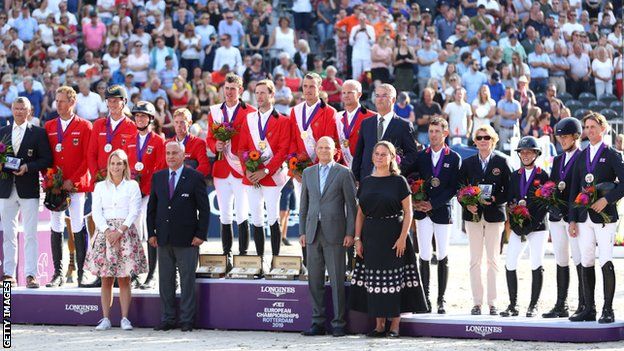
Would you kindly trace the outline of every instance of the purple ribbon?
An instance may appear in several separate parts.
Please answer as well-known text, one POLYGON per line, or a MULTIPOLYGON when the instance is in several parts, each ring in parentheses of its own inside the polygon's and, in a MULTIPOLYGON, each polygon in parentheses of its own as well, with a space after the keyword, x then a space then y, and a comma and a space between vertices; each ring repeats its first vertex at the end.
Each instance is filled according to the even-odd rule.
MULTIPOLYGON (((229 123, 230 123, 230 119, 227 110, 226 103, 224 102, 221 107, 224 118, 224 122, 229 123)), ((232 122, 233 123, 238 111, 239 107, 240 107, 240 103, 239 103, 234 110, 231 120, 232 122)))
MULTIPOLYGON (((445 155, 447 151, 447 147, 445 147, 441 149, 441 154, 436 165, 433 164, 433 158, 432 160, 432 164, 433 176, 437 178, 438 178, 441 171, 442 166, 445 155)), ((432 154, 433 157, 433 150, 431 150, 432 154)))
POLYGON ((525 198, 529 188, 531 185, 537 172, 537 168, 533 168, 533 171, 528 180, 527 182, 525 174, 526 171, 523 167, 521 171, 520 188, 520 196, 521 198, 525 198))
POLYGON ((117 130, 120 126, 122 123, 121 121, 118 123, 114 130, 111 130, 111 120, 110 116, 107 120, 106 127, 106 138, 107 144, 111 144, 112 143, 112 139, 117 130))
POLYGON ((560 175, 560 180, 564 180, 575 161, 578 157, 580 153, 581 152, 577 149, 571 157, 566 166, 564 168, 565 161, 567 154, 568 153, 564 153, 563 156, 559 171, 560 175))
POLYGON ((174 171, 172 171, 170 176, 169 183, 169 198, 171 199, 173 196, 175 188, 175 182, 176 172, 174 171))
POLYGON ((136 141, 137 149, 137 158, 138 162, 142 162, 142 158, 144 154, 148 144, 151 137, 151 133, 148 133, 145 139, 145 141, 142 147, 139 147, 140 143, 140 136, 141 135, 137 134, 137 143, 136 141))
POLYGON ((317 104, 313 111, 311 115, 307 120, 306 117, 306 105, 305 101, 303 105, 302 116, 302 124, 303 130, 306 131, 313 120, 320 107, 320 102, 318 103, 317 104))
POLYGON ((261 115, 259 111, 258 112, 258 128, 261 141, 266 139, 266 132, 268 125, 269 119, 271 118, 268 118, 264 126, 262 126, 261 121, 261 115))
POLYGON ((593 173, 594 170, 597 164, 602 152, 605 148, 605 144, 601 142, 601 144, 597 151, 593 161, 591 163, 590 160, 590 156, 591 152, 590 147, 587 148, 586 159, 586 168, 588 173, 593 173))
POLYGON ((187 142, 189 139, 189 135, 185 136, 185 137, 182 142, 185 147, 186 147, 187 142))
POLYGON ((343 130, 345 137, 345 139, 349 139, 351 135, 351 133, 354 127, 357 120, 357 117, 360 112, 360 108, 358 108, 355 113, 351 122, 352 123, 348 123, 348 115, 346 109, 343 115, 343 121, 342 119, 343 125, 343 130))
MULTIPOLYGON (((57 142, 58 144, 62 144, 64 136, 64 132, 65 133, 62 128, 61 118, 59 117, 57 121, 57 142)), ((66 129, 67 130, 73 121, 73 118, 68 125, 66 129)))

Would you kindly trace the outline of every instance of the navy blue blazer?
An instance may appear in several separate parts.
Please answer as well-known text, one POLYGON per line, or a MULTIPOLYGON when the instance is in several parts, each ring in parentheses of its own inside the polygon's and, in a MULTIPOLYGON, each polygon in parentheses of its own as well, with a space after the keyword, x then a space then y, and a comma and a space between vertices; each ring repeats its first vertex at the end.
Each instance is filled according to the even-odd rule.
MULTIPOLYGON (((479 158, 479 154, 474 155, 463 160, 458 177, 458 189, 463 186, 470 185, 475 186, 481 184, 492 184, 493 188, 492 195, 495 201, 491 204, 487 206, 482 205, 478 206, 478 217, 482 215, 486 222, 493 223, 506 221, 506 204, 508 197, 510 182, 511 170, 508 164, 507 156, 495 150, 492 154, 485 172, 482 170, 479 158)), ((463 207, 462 216, 463 220, 472 221, 473 214, 463 207)))
POLYGON ((417 153, 416 160, 406 172, 410 178, 418 179, 419 178, 427 181, 427 194, 432 207, 431 211, 427 213, 418 211, 414 211, 414 218, 418 220, 424 219, 428 215, 433 223, 442 224, 448 224, 452 223, 451 214, 451 207, 450 200, 456 195, 458 175, 461 163, 461 158, 458 153, 445 146, 440 157, 444 154, 444 158, 438 178, 440 179, 440 186, 434 188, 430 182, 433 176, 433 166, 431 160, 431 149, 430 147, 417 153))
POLYGON ((536 231, 543 231, 548 229, 547 223, 545 220, 549 208, 536 202, 534 194, 538 187, 542 185, 549 180, 549 176, 547 172, 537 167, 533 171, 534 173, 532 181, 525 196, 521 196, 520 183, 521 179, 526 175, 521 171, 522 168, 512 173, 511 178, 511 183, 508 200, 511 203, 517 204, 521 200, 525 200, 531 217, 528 222, 524 222, 522 228, 512 223, 510 223, 512 229, 516 234, 523 235, 536 231))
MULTIPOLYGON (((382 139, 390 142, 397 148, 397 152, 401 158, 401 163, 400 167, 402 172, 406 174, 404 170, 409 168, 415 162, 417 151, 418 153, 414 129, 410 122, 399 117, 395 114, 388 125, 382 139)), ((372 173, 373 167, 372 159, 373 149, 377 141, 377 122, 380 115, 376 115, 362 121, 352 166, 352 170, 356 180, 359 181, 372 173)))
MULTIPOLYGON (((15 157, 21 158, 21 164, 27 164, 28 171, 23 175, 18 177, 14 176, 12 172, 1 172, 6 176, 0 177, 0 198, 6 199, 10 197, 13 185, 15 183, 17 193, 20 198, 27 199, 40 197, 40 191, 39 174, 52 166, 53 160, 47 134, 44 128, 29 125, 24 134, 19 151, 15 157)), ((12 131, 13 125, 12 124, 0 128, 0 140, 12 146, 12 131)))
MULTIPOLYGON (((557 211, 550 211, 549 220, 552 222, 558 222, 562 220, 569 223, 569 204, 568 200, 570 196, 570 192, 573 174, 574 164, 566 164, 571 167, 563 180, 560 173, 560 169, 565 153, 562 154, 555 156, 553 162, 553 167, 550 176, 550 180, 554 182, 557 186, 557 197, 562 200, 563 200, 561 204, 557 205, 557 211), (563 191, 558 190, 558 186, 561 181, 565 182, 565 187, 563 191)), ((577 150, 578 153, 581 153, 581 150, 577 150)))
POLYGON ((190 247, 193 237, 207 240, 210 210, 204 178, 202 174, 188 167, 184 167, 175 189, 173 197, 169 199, 168 181, 169 175, 169 169, 161 170, 153 175, 151 191, 147 209, 147 224, 149 237, 157 236, 159 246, 170 245, 176 247, 190 247))
MULTIPOLYGON (((610 223, 614 223, 618 221, 618 217, 616 205, 617 201, 624 196, 624 163, 621 153, 611 147, 607 147, 602 152, 592 173, 594 176, 593 184, 599 184, 605 182, 614 182, 617 177, 620 181, 615 188, 605 196, 609 204, 603 209, 603 213, 607 214, 610 218, 610 223)), ((569 199, 570 203, 574 203, 576 196, 581 192, 583 187, 591 185, 585 182, 585 177, 588 172, 586 165, 586 156, 590 151, 589 145, 582 152, 574 164, 572 182, 570 189, 570 195, 569 199)), ((571 206, 569 210, 569 218, 570 222, 584 222, 587 220, 588 210, 571 206)), ((589 210, 589 216, 592 222, 597 223, 603 223, 603 218, 592 210, 589 210)))

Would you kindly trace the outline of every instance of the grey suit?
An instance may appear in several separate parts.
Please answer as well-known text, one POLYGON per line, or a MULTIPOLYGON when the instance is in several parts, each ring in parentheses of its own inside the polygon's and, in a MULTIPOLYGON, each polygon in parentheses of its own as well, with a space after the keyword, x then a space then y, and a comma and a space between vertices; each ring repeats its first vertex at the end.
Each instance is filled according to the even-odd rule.
POLYGON ((356 211, 355 188, 355 183, 353 175, 349 169, 341 165, 334 163, 327 175, 323 191, 321 192, 320 185, 319 164, 315 165, 306 169, 303 173, 300 213, 300 235, 306 235, 307 259, 307 265, 310 291, 313 302, 313 324, 324 327, 325 323, 325 308, 324 297, 325 279, 324 275, 326 266, 329 274, 332 293, 334 312, 333 327, 344 327, 345 301, 344 283, 345 273, 345 249, 342 244, 346 235, 354 236, 356 211))

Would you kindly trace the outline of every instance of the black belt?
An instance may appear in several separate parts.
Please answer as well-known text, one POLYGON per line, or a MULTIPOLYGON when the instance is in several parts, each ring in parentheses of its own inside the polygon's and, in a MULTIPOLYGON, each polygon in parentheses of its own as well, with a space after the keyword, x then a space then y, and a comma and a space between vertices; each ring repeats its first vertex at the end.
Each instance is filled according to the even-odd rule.
POLYGON ((399 213, 397 214, 386 216, 377 217, 367 216, 364 218, 368 219, 387 219, 398 218, 403 216, 403 213, 399 213))

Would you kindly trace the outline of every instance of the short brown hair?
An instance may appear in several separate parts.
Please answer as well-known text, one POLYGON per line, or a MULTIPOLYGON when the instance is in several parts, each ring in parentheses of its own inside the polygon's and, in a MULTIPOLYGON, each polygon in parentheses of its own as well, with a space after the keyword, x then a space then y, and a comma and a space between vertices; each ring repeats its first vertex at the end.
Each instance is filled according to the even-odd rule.
POLYGON ((179 115, 184 117, 187 122, 189 125, 192 124, 192 114, 188 108, 177 108, 173 113, 173 118, 174 118, 179 115))
POLYGON ((304 77, 304 79, 314 80, 315 82, 318 86, 320 88, 322 84, 322 78, 318 74, 314 72, 309 72, 311 73, 307 73, 304 77))
POLYGON ((76 101, 77 97, 77 93, 76 92, 72 87, 68 86, 62 86, 56 89, 56 94, 65 94, 69 101, 76 101))
POLYGON ((430 125, 434 125, 441 126, 444 132, 449 130, 449 126, 448 121, 443 118, 439 117, 435 117, 431 119, 429 123, 430 125))
POLYGON ((587 120, 592 120, 594 121, 602 127, 604 128, 608 127, 608 123, 606 117, 603 115, 599 113, 591 111, 582 118, 583 126, 587 120))
POLYGON ((262 80, 261 80, 256 83, 256 87, 263 85, 266 86, 269 91, 269 93, 275 93, 275 87, 274 82, 268 79, 264 79, 262 80))
POLYGON ((241 88, 243 85, 243 79, 239 76, 234 73, 228 73, 225 78, 225 82, 228 83, 234 83, 240 86, 241 88))

